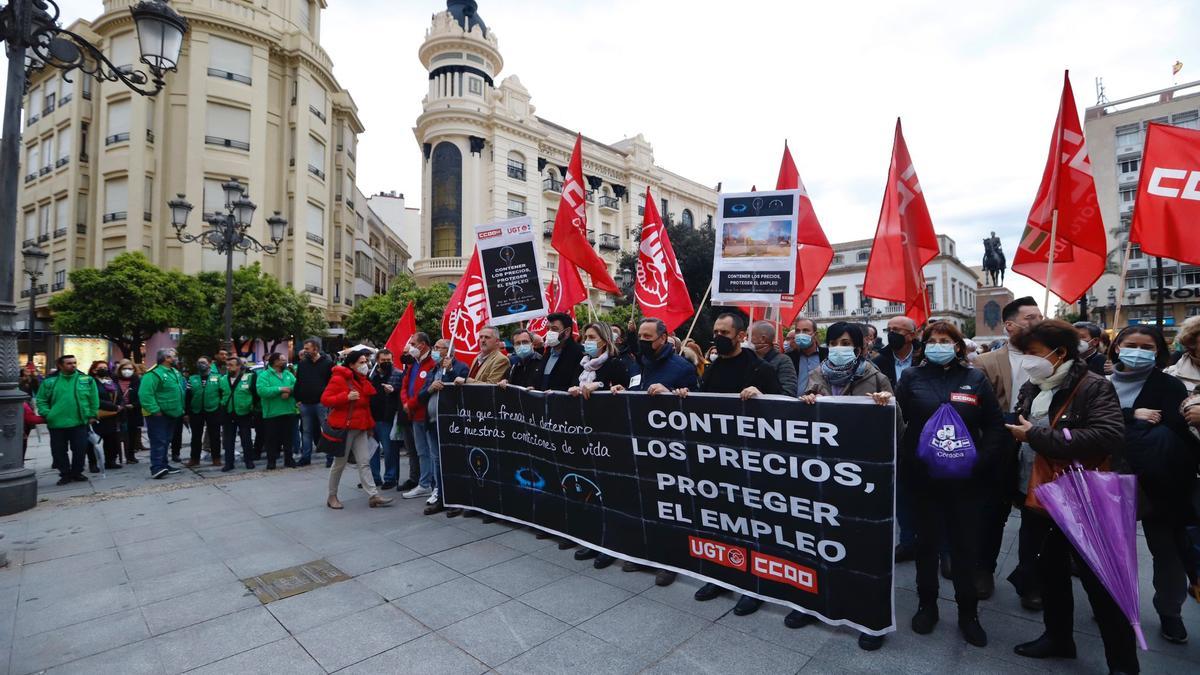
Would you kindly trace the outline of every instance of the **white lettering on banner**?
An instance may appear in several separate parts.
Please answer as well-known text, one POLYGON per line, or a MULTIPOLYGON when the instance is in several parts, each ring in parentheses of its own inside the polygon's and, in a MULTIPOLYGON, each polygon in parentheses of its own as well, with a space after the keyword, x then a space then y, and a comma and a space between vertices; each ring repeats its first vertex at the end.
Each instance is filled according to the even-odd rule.
POLYGON ((807 532, 793 531, 789 534, 782 525, 775 525, 743 516, 732 516, 726 513, 701 508, 699 512, 701 526, 711 529, 759 539, 769 536, 773 536, 775 544, 812 556, 818 556, 827 562, 834 563, 843 559, 846 554, 845 546, 839 542, 828 540, 817 540, 815 536, 807 532))
POLYGON ((838 431, 837 426, 830 423, 793 420, 767 419, 755 417, 712 413, 685 413, 681 411, 671 411, 651 410, 648 415, 648 424, 655 429, 670 428, 679 431, 714 433, 714 427, 722 434, 736 435, 748 438, 770 439, 792 443, 817 445, 823 443, 832 447, 839 447, 836 438, 838 431))
POLYGON ((787 514, 797 519, 806 520, 819 524, 826 523, 832 526, 839 526, 837 507, 827 503, 772 491, 765 492, 761 490, 734 484, 703 479, 699 480, 686 476, 658 473, 656 479, 659 492, 674 487, 680 494, 714 500, 723 499, 733 504, 740 504, 753 509, 766 509, 776 513, 787 514))
POLYGON ((1169 198, 1177 198, 1200 201, 1200 171, 1189 171, 1185 169, 1173 169, 1161 167, 1154 167, 1147 190, 1148 194, 1169 198), (1186 180, 1182 188, 1165 186, 1163 181, 1178 181, 1186 180))

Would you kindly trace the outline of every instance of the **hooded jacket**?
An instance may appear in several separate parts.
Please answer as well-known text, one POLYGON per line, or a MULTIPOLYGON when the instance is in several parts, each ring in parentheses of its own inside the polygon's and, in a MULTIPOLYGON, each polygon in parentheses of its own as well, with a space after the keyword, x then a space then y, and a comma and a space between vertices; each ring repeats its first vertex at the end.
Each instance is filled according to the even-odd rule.
POLYGON ((370 405, 371 397, 376 394, 376 390, 367 377, 359 374, 344 366, 333 366, 329 382, 320 398, 320 403, 330 409, 327 423, 333 429, 373 430, 375 424, 370 405), (361 397, 355 401, 350 401, 349 394, 351 390, 357 391, 361 397))

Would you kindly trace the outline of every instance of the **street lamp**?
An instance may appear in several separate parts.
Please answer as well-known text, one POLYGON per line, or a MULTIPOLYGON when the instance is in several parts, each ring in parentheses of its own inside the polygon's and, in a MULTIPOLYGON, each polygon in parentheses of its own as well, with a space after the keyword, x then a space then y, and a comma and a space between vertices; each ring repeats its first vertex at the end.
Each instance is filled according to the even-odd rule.
POLYGON ((224 213, 217 212, 205 215, 204 220, 209 226, 195 235, 185 232, 189 215, 193 208, 182 193, 167 203, 171 213, 171 223, 175 230, 177 239, 184 243, 199 242, 201 246, 210 248, 226 256, 225 297, 224 312, 224 339, 229 351, 234 352, 232 329, 233 283, 233 253, 251 251, 275 254, 286 234, 287 222, 278 211, 266 219, 272 244, 263 244, 246 232, 252 222, 256 206, 245 192, 246 187, 232 177, 228 182, 222 184, 225 200, 224 213))
MULTIPOLYGON (((17 334, 14 329, 16 275, 16 226, 21 150, 21 116, 27 82, 33 71, 53 67, 67 80, 73 70, 99 81, 120 82, 140 95, 153 96, 163 89, 167 72, 175 71, 189 23, 162 0, 143 0, 129 10, 138 33, 141 69, 114 65, 101 50, 81 36, 63 28, 58 24, 60 10, 53 0, 12 0, 0 5, 0 41, 6 49, 8 58, 3 122, 0 137, 0 242, 10 242, 7 254, 0 254, 0 420, 23 420, 18 408, 28 398, 17 388, 15 380, 18 370, 17 334)), ((20 425, 0 432, 0 517, 32 508, 37 500, 35 472, 23 467, 20 425)))
POLYGON ((28 364, 32 365, 34 360, 35 320, 36 316, 35 303, 37 292, 37 280, 43 274, 49 254, 36 244, 31 244, 23 249, 22 256, 24 273, 30 278, 28 330, 28 337, 27 341, 29 353, 28 358, 28 364))

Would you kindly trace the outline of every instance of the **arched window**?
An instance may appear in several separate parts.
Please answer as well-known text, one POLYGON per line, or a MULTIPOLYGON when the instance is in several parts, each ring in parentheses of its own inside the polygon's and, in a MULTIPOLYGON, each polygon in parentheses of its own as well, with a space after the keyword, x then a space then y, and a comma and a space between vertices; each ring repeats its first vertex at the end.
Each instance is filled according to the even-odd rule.
POLYGON ((694 227, 693 213, 690 210, 686 208, 682 210, 681 219, 681 225, 684 227, 690 228, 694 227))
POLYGON ((461 231, 462 217, 462 155, 458 147, 450 142, 440 142, 433 150, 431 160, 431 257, 458 257, 462 255, 461 231))

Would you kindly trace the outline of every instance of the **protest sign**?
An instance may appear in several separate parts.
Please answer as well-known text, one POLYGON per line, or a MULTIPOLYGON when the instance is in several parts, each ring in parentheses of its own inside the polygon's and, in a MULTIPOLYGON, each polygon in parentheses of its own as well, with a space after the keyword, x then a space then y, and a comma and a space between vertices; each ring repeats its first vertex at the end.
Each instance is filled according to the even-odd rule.
POLYGON ((714 304, 749 304, 780 305, 782 296, 793 294, 795 277, 795 257, 800 195, 799 189, 719 195, 716 223, 712 299, 714 304))
POLYGON ((594 393, 590 399, 486 385, 465 385, 443 389, 437 406, 443 495, 446 505, 470 508, 557 534, 618 557, 675 571, 818 616, 824 621, 881 635, 893 629, 893 513, 895 438, 895 407, 873 405, 865 398, 824 398, 812 406, 774 396, 743 401, 736 395, 649 396, 641 393, 594 393))
POLYGON ((537 261, 533 226, 529 216, 476 226, 476 247, 478 252, 490 316, 490 326, 502 325, 544 316, 547 312, 540 271, 537 261))

